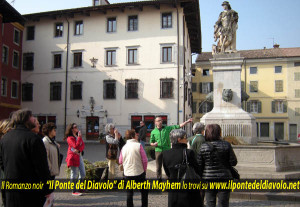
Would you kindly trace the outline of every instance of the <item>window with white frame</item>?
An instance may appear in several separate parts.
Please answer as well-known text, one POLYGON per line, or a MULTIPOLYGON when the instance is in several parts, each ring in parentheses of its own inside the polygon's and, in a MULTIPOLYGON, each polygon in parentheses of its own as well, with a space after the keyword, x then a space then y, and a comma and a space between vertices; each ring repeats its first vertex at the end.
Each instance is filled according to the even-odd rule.
POLYGON ((294 80, 296 81, 300 81, 300 72, 294 72, 294 80))
POLYGON ((107 21, 107 32, 110 33, 116 32, 117 27, 116 23, 117 25, 116 18, 117 17, 110 17, 112 18, 108 18, 107 21))
POLYGON ((18 97, 18 85, 19 85, 18 81, 12 81, 11 84, 11 98, 13 98, 17 99, 18 97))
POLYGON ((170 46, 166 46, 168 47, 162 47, 162 62, 164 63, 168 63, 172 62, 172 47, 170 46))
POLYGON ((257 74, 257 67, 250 67, 250 74, 257 74))
POLYGON ((106 66, 112 66, 116 65, 116 50, 114 49, 109 49, 107 50, 106 51, 106 66))
POLYGON ((127 64, 137 64, 138 62, 138 49, 136 48, 128 48, 127 51, 127 64))
POLYGON ((250 92, 258 92, 258 81, 250 81, 250 92))
POLYGON ((7 78, 5 77, 1 77, 1 96, 7 97, 5 96, 7 96, 7 78))
POLYGON ((13 61, 12 66, 15 68, 19 68, 19 52, 18 52, 14 50, 13 53, 13 61))
POLYGON ((199 103, 199 108, 198 106, 199 112, 199 113, 204 114, 210 112, 213 108, 213 102, 205 102, 203 101, 199 103))
POLYGON ((7 65, 8 64, 9 54, 9 48, 7 46, 3 45, 2 52, 2 63, 7 65))
POLYGON ((83 21, 81 20, 79 21, 75 21, 75 24, 74 35, 82 35, 83 33, 83 21))
POLYGON ((287 111, 287 101, 283 100, 275 100, 273 101, 272 102, 272 113, 286 113, 287 111))
POLYGON ((18 29, 14 28, 14 31, 13 42, 18 45, 20 44, 20 31, 18 29))
POLYGON ((275 73, 282 73, 282 66, 275 66, 275 73))
POLYGON ((202 93, 206 94, 210 93, 213 89, 212 86, 213 88, 213 82, 204 82, 200 83, 200 93, 202 93))

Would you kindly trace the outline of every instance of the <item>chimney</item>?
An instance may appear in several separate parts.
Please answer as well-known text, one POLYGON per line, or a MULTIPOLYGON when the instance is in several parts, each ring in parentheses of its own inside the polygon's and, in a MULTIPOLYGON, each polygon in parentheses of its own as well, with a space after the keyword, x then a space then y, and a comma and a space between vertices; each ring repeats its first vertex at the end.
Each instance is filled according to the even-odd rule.
POLYGON ((273 48, 279 48, 280 45, 276 43, 273 45, 273 48))

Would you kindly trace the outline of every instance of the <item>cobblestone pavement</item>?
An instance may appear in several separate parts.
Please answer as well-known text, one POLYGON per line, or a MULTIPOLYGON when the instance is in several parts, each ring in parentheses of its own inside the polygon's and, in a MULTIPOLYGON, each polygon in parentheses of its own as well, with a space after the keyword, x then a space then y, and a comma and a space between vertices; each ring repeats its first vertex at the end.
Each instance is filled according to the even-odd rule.
MULTIPOLYGON (((126 206, 126 192, 104 192, 102 193, 86 193, 82 196, 76 197, 71 195, 71 193, 55 193, 55 207, 65 207, 69 206, 80 207, 106 207, 104 206, 113 207, 122 207, 126 206)), ((252 200, 248 200, 230 199, 230 207, 234 206, 239 207, 258 207, 256 206, 263 207, 293 207, 300 206, 300 203, 289 201, 268 201, 252 200)), ((167 193, 149 193, 149 198, 148 207, 167 207, 167 193)), ((140 193, 134 193, 134 206, 141 206, 141 198, 140 193)))

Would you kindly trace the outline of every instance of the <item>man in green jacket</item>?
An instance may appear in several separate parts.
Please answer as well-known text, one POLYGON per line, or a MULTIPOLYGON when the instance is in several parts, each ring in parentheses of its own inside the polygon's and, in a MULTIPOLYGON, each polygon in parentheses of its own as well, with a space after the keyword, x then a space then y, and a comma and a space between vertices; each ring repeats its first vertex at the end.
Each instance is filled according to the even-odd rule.
POLYGON ((162 165, 163 155, 162 153, 163 151, 171 149, 171 147, 169 135, 171 131, 171 130, 176 129, 182 128, 184 126, 188 123, 192 122, 192 118, 184 122, 179 125, 167 126, 162 126, 162 118, 160 117, 156 117, 155 120, 155 126, 156 126, 154 130, 152 130, 150 137, 150 142, 151 146, 155 146, 156 169, 157 178, 160 179, 162 178, 162 165))

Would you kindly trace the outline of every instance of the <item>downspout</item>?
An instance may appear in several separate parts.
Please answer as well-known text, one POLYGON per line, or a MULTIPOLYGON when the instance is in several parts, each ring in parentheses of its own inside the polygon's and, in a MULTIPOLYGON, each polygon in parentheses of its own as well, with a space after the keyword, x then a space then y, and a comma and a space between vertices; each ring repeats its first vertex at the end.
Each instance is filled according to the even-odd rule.
MULTIPOLYGON (((183 95, 184 93, 183 106, 183 118, 182 122, 186 121, 185 120, 186 110, 186 103, 185 94, 187 98, 187 100, 189 99, 188 88, 187 86, 187 90, 186 92, 185 84, 185 80, 186 72, 185 74, 186 66, 186 61, 185 56, 186 58, 185 51, 186 53, 185 46, 185 32, 184 15, 183 17, 183 25, 182 23, 183 27, 183 76, 184 84, 184 88, 183 88, 184 90, 183 95)), ((188 80, 188 84, 189 86, 189 82, 188 80)))
MULTIPOLYGON (((247 83, 247 78, 246 73, 247 75, 246 70, 246 61, 244 58, 244 81, 245 79, 244 84, 244 91, 247 92, 247 87, 246 89, 247 83)), ((246 110, 247 112, 247 108, 246 108, 247 106, 246 100, 243 104, 244 105, 244 109, 246 109, 245 112, 246 110)))
POLYGON ((179 49, 180 51, 179 42, 179 15, 178 6, 178 2, 177 0, 175 1, 176 3, 177 21, 177 124, 179 124, 179 96, 180 98, 179 94, 180 86, 179 74, 180 70, 179 59, 179 49))
POLYGON ((65 98, 64 115, 64 129, 66 129, 67 123, 67 99, 68 95, 67 97, 68 86, 67 88, 68 84, 68 65, 69 49, 69 22, 66 16, 66 20, 68 24, 67 31, 67 49, 66 60, 66 64, 65 81, 65 98))

